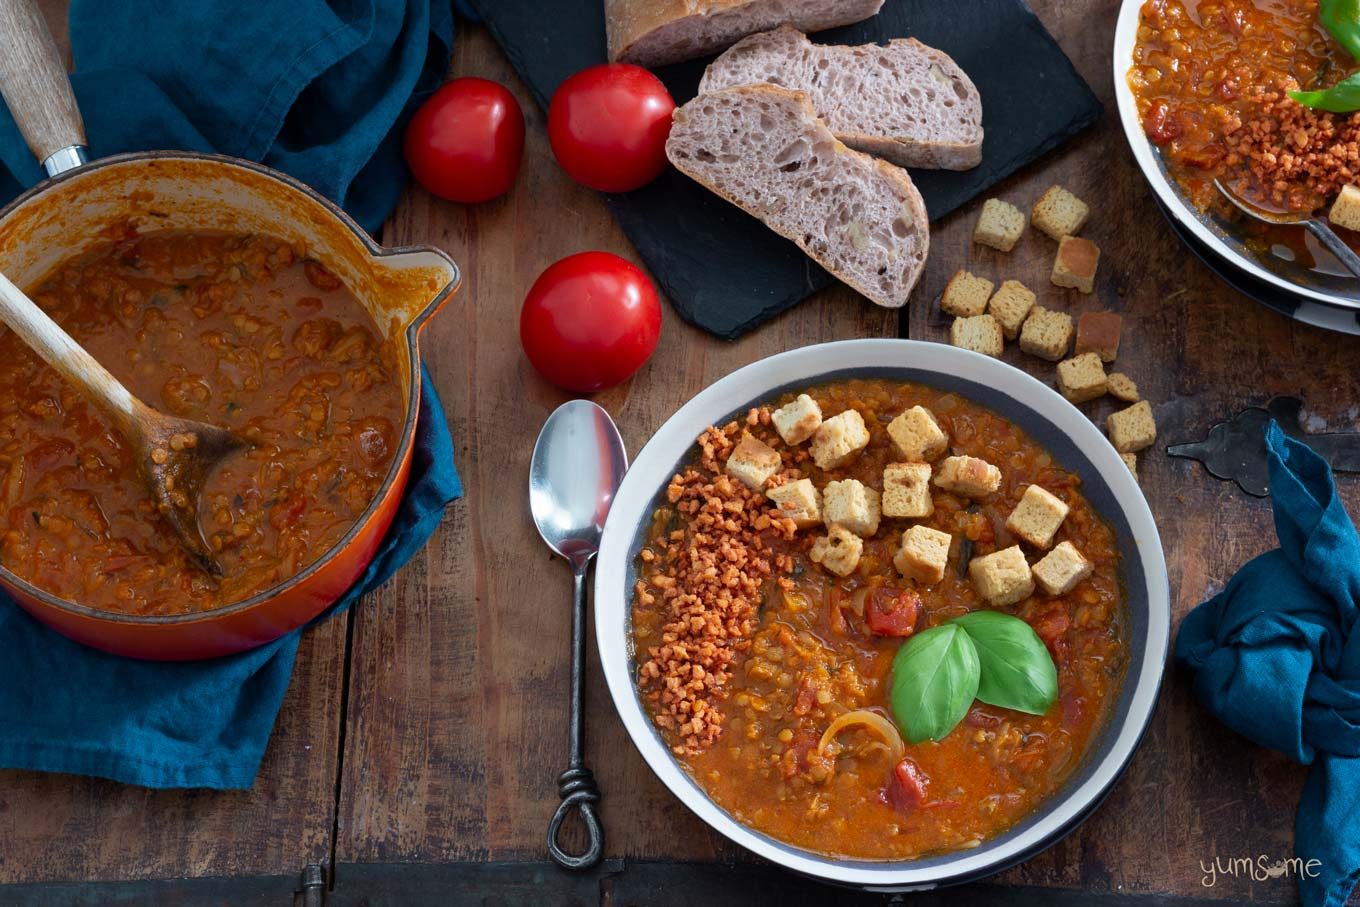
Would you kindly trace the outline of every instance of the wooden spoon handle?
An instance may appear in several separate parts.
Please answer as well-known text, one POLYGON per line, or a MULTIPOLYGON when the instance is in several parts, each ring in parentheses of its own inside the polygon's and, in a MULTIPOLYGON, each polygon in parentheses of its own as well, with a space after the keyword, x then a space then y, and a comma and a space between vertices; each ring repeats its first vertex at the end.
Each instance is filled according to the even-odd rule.
MULTIPOLYGON (((0 0, 0 91, 27 143, 37 159, 45 165, 54 154, 64 149, 87 144, 84 127, 62 59, 55 42, 35 3, 30 0, 0 0)), ((49 175, 66 168, 59 166, 56 171, 49 167, 49 175)))
POLYGON ((91 401, 98 405, 122 429, 140 420, 143 405, 106 369, 4 275, 0 273, 0 319, 65 379, 84 389, 91 401))

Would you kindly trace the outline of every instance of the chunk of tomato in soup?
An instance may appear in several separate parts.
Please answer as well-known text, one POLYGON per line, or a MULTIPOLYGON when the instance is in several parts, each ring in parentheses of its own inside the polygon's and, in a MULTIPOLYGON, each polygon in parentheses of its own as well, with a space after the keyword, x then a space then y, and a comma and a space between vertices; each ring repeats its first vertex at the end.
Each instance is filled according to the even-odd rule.
POLYGON ((929 779, 912 758, 906 757, 893 770, 887 786, 882 793, 886 803, 901 812, 908 812, 925 805, 929 779))
POLYGON ((871 633, 881 636, 900 637, 910 637, 915 631, 922 611, 920 595, 913 590, 904 590, 887 587, 878 587, 870 590, 865 603, 865 621, 871 633))

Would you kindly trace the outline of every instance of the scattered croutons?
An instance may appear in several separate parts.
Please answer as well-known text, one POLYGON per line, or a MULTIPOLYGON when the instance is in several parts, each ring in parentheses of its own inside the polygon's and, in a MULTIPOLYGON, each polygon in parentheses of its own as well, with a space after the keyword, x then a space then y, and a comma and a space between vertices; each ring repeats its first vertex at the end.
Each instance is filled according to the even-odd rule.
POLYGON ((893 563, 903 577, 927 584, 942 582, 947 564, 951 540, 950 534, 930 527, 915 525, 904 531, 901 548, 894 554, 893 563))
POLYGON ((818 537, 809 552, 809 556, 812 561, 821 565, 834 574, 844 577, 852 573, 857 567, 863 551, 863 540, 843 526, 831 526, 827 535, 818 537))
POLYGON ((1109 373, 1107 380, 1108 392, 1119 401, 1129 403, 1137 403, 1141 398, 1136 383, 1124 373, 1109 373))
POLYGON ((1135 479, 1138 480, 1137 457, 1135 453, 1121 452, 1119 455, 1135 479))
POLYGON ((1080 315, 1077 320, 1076 343, 1076 354, 1091 352, 1097 353, 1104 364, 1116 361, 1120 342, 1122 323, 1122 315, 1110 312, 1088 312, 1080 315))
POLYGON ((877 532, 881 517, 880 492, 854 479, 828 482, 822 491, 822 514, 824 522, 829 526, 841 526, 863 538, 870 538, 877 532))
POLYGON ((819 405, 806 393, 799 395, 794 401, 772 412, 772 422, 784 442, 792 446, 800 444, 813 436, 822 423, 822 415, 819 405))
POLYGON ((869 444, 870 436, 862 417, 858 411, 851 409, 825 420, 813 435, 811 449, 814 461, 819 469, 828 470, 838 467, 869 444))
POLYGON ((882 504, 884 515, 894 518, 926 518, 934 513, 934 504, 930 492, 931 465, 923 463, 901 463, 884 466, 882 504))
POLYGON ((1049 596, 1058 596, 1068 594, 1081 582, 1090 576, 1094 567, 1070 541, 1064 541, 1033 565, 1032 573, 1040 588, 1049 596))
POLYGON ((730 454, 726 466, 727 473, 740 480, 749 487, 757 491, 763 489, 766 481, 782 467, 781 454, 768 445, 747 433, 743 433, 743 437, 730 454))
POLYGON ((1048 548, 1052 543, 1054 536, 1069 512, 1069 506, 1056 496, 1039 486, 1031 484, 1026 490, 1023 496, 1006 521, 1005 528, 1013 535, 1039 548, 1048 548))
POLYGON ((1015 280, 1006 280, 988 302, 988 312, 1000 323, 1005 339, 1013 341, 1018 337, 1023 323, 1036 302, 1036 295, 1020 282, 1015 280))
POLYGON ((993 198, 985 201, 973 235, 974 242, 1005 252, 1010 252, 1014 247, 1023 233, 1026 220, 1022 211, 1013 205, 1002 200, 993 198))
POLYGON ((1093 242, 1081 237, 1069 236, 1062 239, 1056 254, 1050 280, 1056 286, 1076 289, 1085 294, 1093 293, 1095 277, 1100 257, 1100 249, 1093 242))
POLYGON ((948 437, 938 424, 932 413, 918 404, 898 415, 887 425, 887 431, 898 456, 906 462, 929 462, 943 454, 948 447, 948 437))
POLYGON ((1145 399, 1125 409, 1111 414, 1107 420, 1107 433, 1112 444, 1120 453, 1134 453, 1150 446, 1156 441, 1156 426, 1150 404, 1145 399))
POLYGON ((1031 570, 1020 547, 1016 545, 970 561, 968 568, 970 578, 978 594, 992 606, 997 607, 1012 605, 1030 596, 1035 588, 1031 570))
POLYGON ((821 506, 821 495, 810 479, 804 478, 767 490, 766 497, 775 504, 781 516, 792 519, 798 528, 805 528, 822 523, 821 506))
POLYGON ((934 484, 941 489, 969 498, 980 499, 996 492, 1000 486, 1002 475, 1000 469, 984 460, 969 456, 951 456, 942 461, 934 477, 934 484))
POLYGON ((1063 396, 1071 402, 1080 403, 1098 398, 1106 393, 1108 380, 1100 357, 1094 352, 1082 354, 1058 363, 1056 371, 1056 384, 1063 396))
POLYGON ((1085 203, 1063 187, 1056 185, 1048 189, 1033 207, 1031 214, 1031 222, 1033 226, 1054 239, 1060 241, 1065 237, 1076 235, 1089 217, 1090 209, 1085 203))
POLYGON ((1329 214, 1329 221, 1345 229, 1354 230, 1360 230, 1360 189, 1353 185, 1346 185, 1341 191, 1331 208, 1329 214))
POLYGON ((976 276, 965 270, 959 270, 948 282, 941 297, 940 306, 942 312, 959 317, 969 317, 983 314, 994 287, 993 281, 976 276))
POLYGON ((1056 363, 1066 357, 1073 333, 1073 319, 1066 313, 1052 310, 1036 305, 1024 323, 1020 333, 1020 348, 1025 352, 1056 363))
POLYGON ((996 358, 1001 356, 1004 349, 1003 331, 1000 324, 991 314, 981 314, 976 316, 956 318, 950 327, 950 341, 952 345, 996 358))

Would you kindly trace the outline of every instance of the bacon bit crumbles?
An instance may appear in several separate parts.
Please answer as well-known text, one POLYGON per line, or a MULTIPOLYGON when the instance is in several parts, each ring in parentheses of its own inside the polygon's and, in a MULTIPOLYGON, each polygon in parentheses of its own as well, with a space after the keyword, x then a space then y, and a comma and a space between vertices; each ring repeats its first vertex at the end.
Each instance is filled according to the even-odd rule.
POLYGON ((1287 210, 1311 212, 1325 206, 1345 185, 1360 183, 1360 114, 1339 115, 1306 107, 1290 98, 1286 92, 1298 86, 1290 85, 1254 89, 1253 106, 1256 114, 1225 135, 1229 152, 1223 162, 1231 169, 1246 164, 1257 184, 1253 189, 1274 205, 1287 210))
MULTIPOLYGON (((699 464, 672 477, 666 495, 681 524, 664 536, 664 551, 656 540, 641 552, 642 576, 634 591, 638 607, 657 608, 664 616, 660 645, 650 646, 638 674, 642 695, 653 704, 654 721, 667 733, 676 754, 697 754, 722 734, 724 718, 720 705, 736 658, 748 650, 758 624, 758 610, 771 579, 788 589, 793 585, 785 576, 794 569, 793 557, 773 551, 770 541, 794 538, 795 524, 774 512, 765 496, 723 473, 723 465, 744 428, 737 420, 721 428, 709 428, 698 440, 699 464)), ((747 427, 769 426, 769 409, 752 410, 744 421, 747 427)), ((775 481, 789 477, 783 472, 775 481)))

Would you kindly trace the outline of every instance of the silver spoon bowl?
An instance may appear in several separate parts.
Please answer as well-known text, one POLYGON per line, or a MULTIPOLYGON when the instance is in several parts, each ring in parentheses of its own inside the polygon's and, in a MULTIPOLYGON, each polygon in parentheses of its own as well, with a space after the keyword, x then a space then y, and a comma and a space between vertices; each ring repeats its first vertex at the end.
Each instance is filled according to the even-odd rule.
POLYGON ((541 431, 532 454, 529 482, 530 508, 539 533, 550 548, 568 561, 574 573, 569 766, 559 777, 560 804, 548 827, 548 850, 554 861, 567 869, 586 869, 599 862, 603 848, 603 835, 596 809, 600 796, 592 774, 583 761, 585 641, 587 594, 586 578, 590 560, 597 554, 607 514, 627 468, 627 455, 618 430, 606 411, 590 401, 573 400, 554 410, 541 431), (578 808, 588 836, 587 850, 580 854, 565 853, 558 841, 561 826, 572 810, 578 808))
POLYGON ((1273 212, 1260 207, 1235 192, 1220 180, 1215 178, 1214 184, 1219 193, 1235 207, 1249 217, 1260 222, 1280 226, 1300 226, 1307 230, 1354 276, 1360 277, 1360 257, 1331 227, 1325 219, 1315 216, 1303 217, 1273 212))

